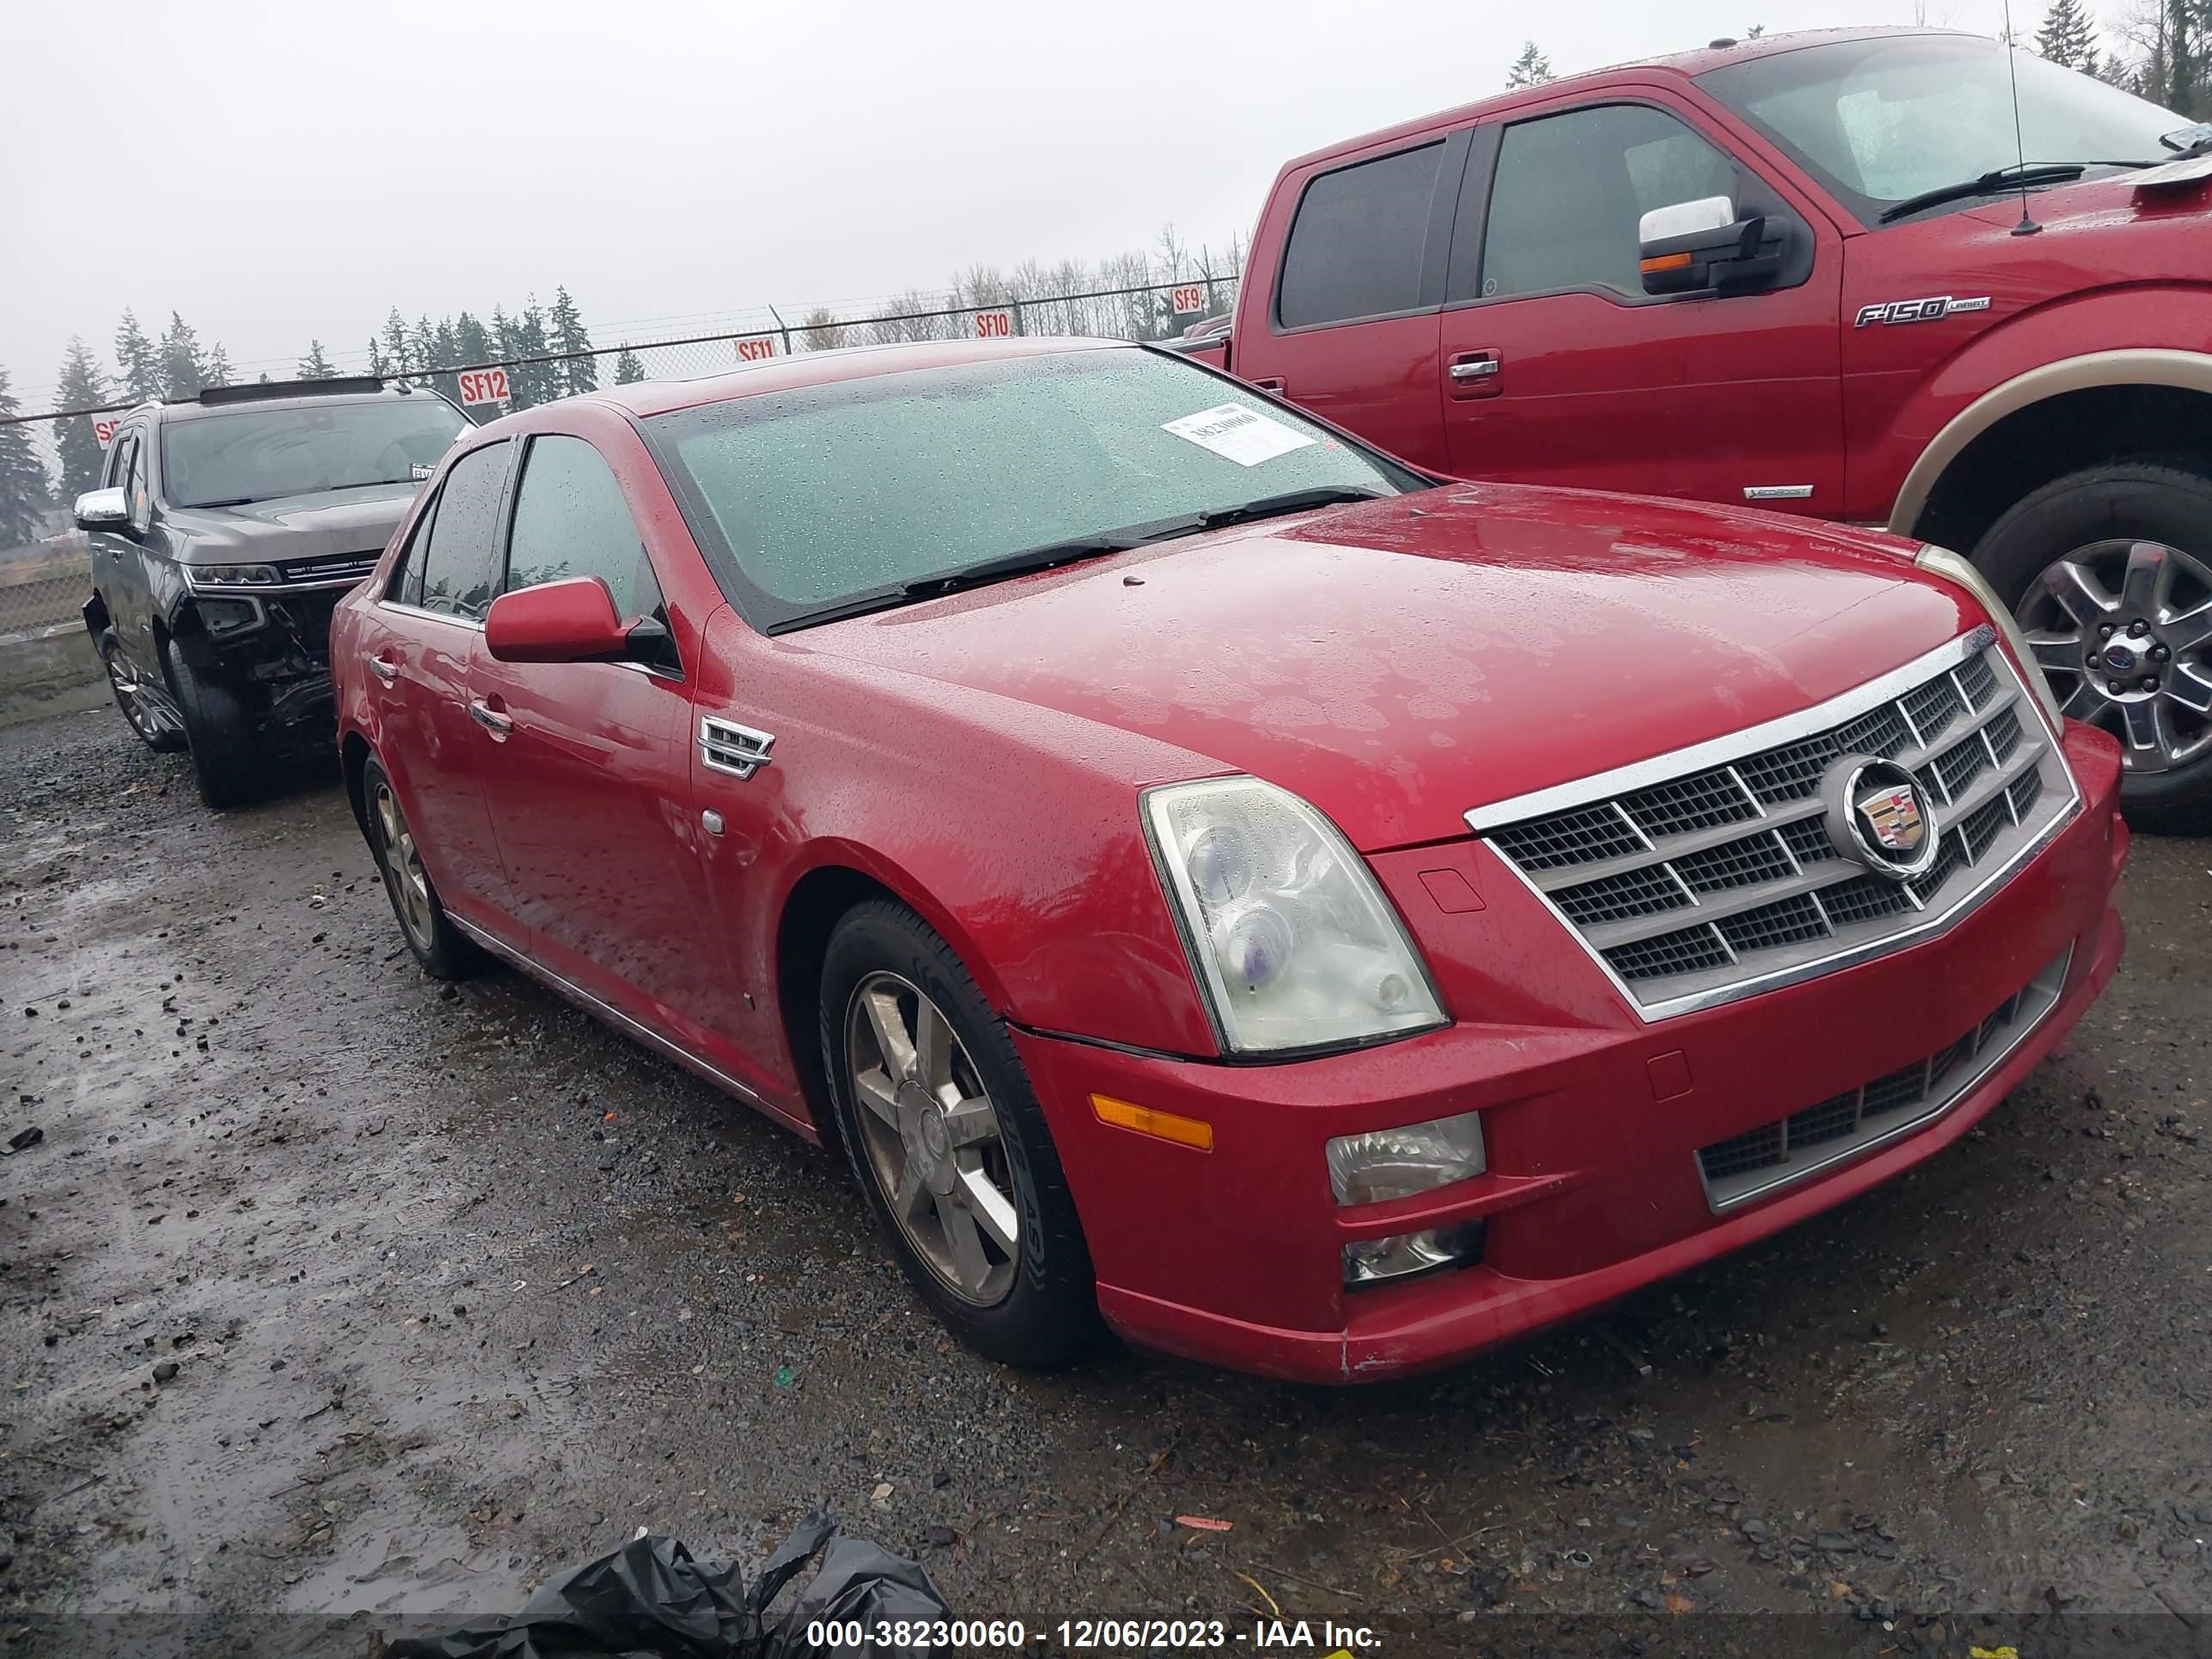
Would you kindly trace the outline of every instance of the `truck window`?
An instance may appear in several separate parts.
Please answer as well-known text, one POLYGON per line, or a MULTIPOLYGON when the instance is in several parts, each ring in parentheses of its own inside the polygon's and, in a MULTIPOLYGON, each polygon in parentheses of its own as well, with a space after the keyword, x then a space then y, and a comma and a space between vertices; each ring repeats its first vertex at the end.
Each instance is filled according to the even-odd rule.
POLYGON ((1480 293, 1486 298, 1596 287, 1641 300, 1638 225, 1642 214, 1658 206, 1734 191, 1734 170, 1728 158, 1680 120, 1650 106, 1624 104, 1596 106, 1514 125, 1503 136, 1485 232, 1480 293))
POLYGON ((1421 276, 1435 188, 1445 145, 1440 141, 1318 176, 1306 186, 1289 237, 1279 285, 1276 313, 1282 327, 1296 328, 1410 311, 1422 307, 1421 276))

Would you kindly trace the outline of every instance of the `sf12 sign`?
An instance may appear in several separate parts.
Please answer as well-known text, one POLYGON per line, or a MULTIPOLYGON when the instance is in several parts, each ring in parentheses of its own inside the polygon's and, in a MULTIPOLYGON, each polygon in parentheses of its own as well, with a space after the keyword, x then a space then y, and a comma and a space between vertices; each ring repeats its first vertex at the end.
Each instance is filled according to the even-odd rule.
POLYGON ((1187 284, 1172 289, 1171 298, 1173 313, 1179 316, 1200 313, 1205 309, 1205 290, 1201 284, 1187 284))
POLYGON ((1009 307, 979 311, 975 316, 975 337, 981 339, 1005 338, 1012 337, 1014 333, 1012 313, 1009 307))
POLYGON ((507 401, 511 396, 507 372, 503 368, 461 372, 457 377, 461 404, 465 406, 507 401))
POLYGON ((125 417, 122 412, 97 415, 91 417, 94 434, 100 447, 106 450, 112 443, 116 429, 125 417))
POLYGON ((736 342, 736 356, 740 363, 768 361, 779 355, 780 348, 778 336, 769 334, 743 337, 736 342))

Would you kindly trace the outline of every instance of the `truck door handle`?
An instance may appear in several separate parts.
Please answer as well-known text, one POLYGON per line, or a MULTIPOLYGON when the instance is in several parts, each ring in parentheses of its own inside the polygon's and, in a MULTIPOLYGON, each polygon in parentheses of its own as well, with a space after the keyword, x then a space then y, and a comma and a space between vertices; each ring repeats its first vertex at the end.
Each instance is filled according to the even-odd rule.
POLYGON ((395 683, 398 671, 396 664, 381 656, 374 656, 368 659, 368 665, 371 672, 386 686, 395 683))
POLYGON ((1501 354, 1493 349, 1486 349, 1457 353, 1447 361, 1446 371, 1454 398, 1486 398, 1498 396, 1503 390, 1502 375, 1503 365, 1501 354))
POLYGON ((495 741, 503 741, 513 730, 514 722, 509 716, 491 708, 486 700, 471 699, 468 706, 470 716, 485 728, 495 741))

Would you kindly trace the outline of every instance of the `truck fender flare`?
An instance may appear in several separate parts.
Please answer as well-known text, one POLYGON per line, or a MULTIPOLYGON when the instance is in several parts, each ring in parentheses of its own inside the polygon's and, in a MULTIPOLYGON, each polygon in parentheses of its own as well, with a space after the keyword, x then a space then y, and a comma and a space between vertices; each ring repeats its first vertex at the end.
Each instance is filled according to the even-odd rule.
POLYGON ((2003 418, 2051 397, 2079 391, 2121 385, 2165 386, 2212 394, 2212 354, 2167 349, 2141 348, 2094 352, 2036 367, 1988 391, 1953 417, 1923 448, 1902 484, 1886 526, 1892 533, 1909 537, 1945 471, 1973 441, 2003 418))

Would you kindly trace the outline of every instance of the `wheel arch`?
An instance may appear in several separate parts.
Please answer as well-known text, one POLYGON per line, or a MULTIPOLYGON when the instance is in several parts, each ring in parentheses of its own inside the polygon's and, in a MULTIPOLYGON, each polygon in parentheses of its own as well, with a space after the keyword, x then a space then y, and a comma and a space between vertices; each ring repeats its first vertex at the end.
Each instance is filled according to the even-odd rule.
POLYGON ((112 625, 112 617, 103 597, 96 588, 81 608, 81 614, 88 634, 96 643, 112 625))
POLYGON ((1922 450, 1896 496, 1887 527, 1892 532, 1968 551, 2009 504, 2065 473, 2102 463, 2170 458, 2176 453, 2212 455, 2212 354, 2146 348, 2100 351, 2038 366, 1990 389, 1954 416, 1922 450))

